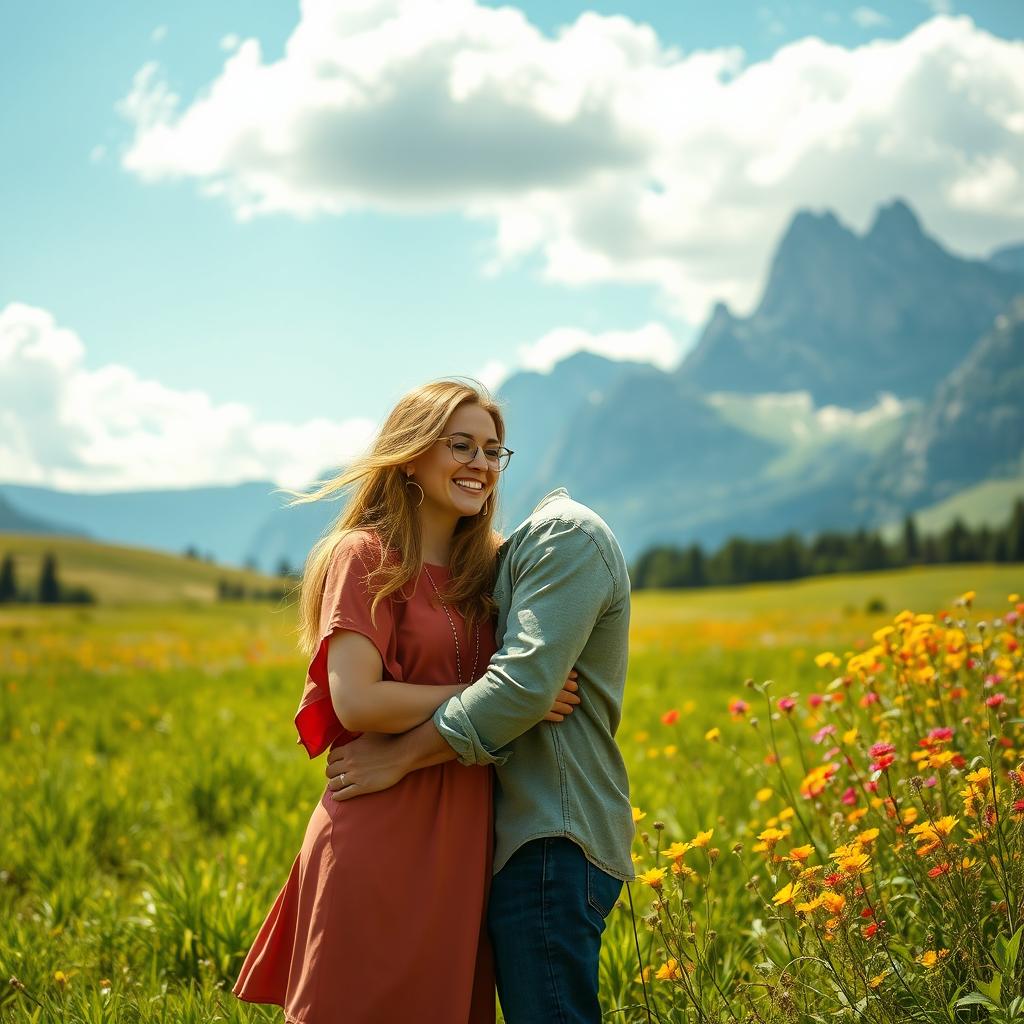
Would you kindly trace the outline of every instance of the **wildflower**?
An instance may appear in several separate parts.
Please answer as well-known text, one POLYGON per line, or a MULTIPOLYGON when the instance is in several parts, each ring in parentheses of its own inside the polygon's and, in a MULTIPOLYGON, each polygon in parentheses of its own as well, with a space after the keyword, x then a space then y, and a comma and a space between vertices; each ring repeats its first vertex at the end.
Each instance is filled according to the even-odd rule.
POLYGON ((782 906, 791 903, 797 893, 802 887, 802 883, 798 882, 790 882, 775 894, 773 898, 773 903, 777 906, 782 906))
POLYGON ((716 726, 708 730, 704 735, 705 740, 713 742, 718 741, 720 737, 720 729, 716 726))
POLYGON ((673 725, 679 720, 679 712, 675 709, 671 709, 663 714, 661 717, 662 722, 667 725, 673 725))
POLYGON ((691 842, 694 847, 706 847, 708 843, 713 835, 714 830, 711 829, 706 831, 699 831, 695 837, 691 842))
POLYGON ((851 786, 846 789, 840 798, 842 803, 849 806, 856 804, 857 798, 856 790, 851 786))
POLYGON ((649 870, 638 875, 636 880, 642 884, 650 886, 653 889, 660 889, 666 873, 665 869, 656 867, 649 870))
POLYGON ((950 864, 946 862, 931 868, 928 872, 928 876, 933 879, 940 876, 948 873, 950 869, 950 864))
POLYGON ((819 668, 830 667, 836 667, 840 664, 839 660, 834 653, 830 651, 826 651, 815 656, 815 663, 819 668))
POLYGON ((825 702, 825 697, 817 693, 813 693, 808 696, 808 703, 812 709, 817 709, 821 704, 825 702))
POLYGON ((826 891, 821 894, 822 903, 832 914, 837 915, 844 909, 846 901, 842 894, 830 891, 826 891))
POLYGON ((820 729, 815 732, 811 738, 815 744, 820 744, 826 737, 835 733, 836 729, 834 724, 829 723, 825 725, 820 729))
POLYGON ((733 717, 742 717, 749 709, 749 704, 745 701, 735 697, 728 705, 728 710, 733 717))
POLYGON ((801 783, 800 788, 801 794, 807 799, 815 798, 822 793, 828 782, 839 769, 839 765, 834 762, 813 768, 801 783))
POLYGON ((763 787, 756 792, 755 796, 758 801, 762 803, 768 800, 773 794, 773 790, 769 787, 763 787))
POLYGON ((862 929, 862 933, 865 938, 872 938, 876 933, 879 927, 878 922, 873 922, 862 929))
POLYGON ((929 950, 924 952, 917 958, 917 962, 930 969, 936 965, 939 961, 948 955, 948 949, 942 949, 938 950, 929 950))
POLYGON ((979 787, 982 791, 986 790, 991 777, 991 771, 986 765, 973 772, 966 775, 966 781, 979 787))
POLYGON ((823 905, 822 896, 820 895, 812 900, 796 904, 794 908, 797 912, 802 914, 811 913, 823 905))
POLYGON ((697 873, 691 868, 678 859, 673 862, 671 869, 674 875, 682 877, 684 880, 695 877, 697 873))
POLYGON ((858 729, 855 727, 845 731, 842 735, 842 741, 844 745, 850 745, 854 743, 858 735, 858 729))
POLYGON ((877 989, 883 982, 890 972, 887 968, 879 974, 871 978, 868 983, 870 988, 877 989))
POLYGON ((847 855, 839 860, 839 867, 848 874, 857 874, 871 869, 869 863, 870 859, 868 855, 864 853, 847 855))
POLYGON ((789 713, 796 707, 797 701, 789 696, 780 698, 777 702, 778 708, 784 712, 789 713))
POLYGON ((813 844, 807 844, 791 849, 786 859, 797 862, 802 862, 806 860, 814 850, 813 844))
POLYGON ((676 958, 669 958, 657 971, 655 977, 659 980, 677 980, 683 976, 676 958))
POLYGON ((69 984, 69 977, 61 970, 54 971, 53 979, 54 983, 63 988, 69 984))
POLYGON ((865 830, 858 834, 856 841, 862 845, 866 845, 874 841, 879 836, 879 830, 877 827, 865 830))
POLYGON ((989 707, 997 707, 1003 703, 1006 699, 1005 694, 1000 692, 992 695, 985 699, 985 704, 989 707))
POLYGON ((660 853, 664 856, 674 860, 680 858, 691 848, 691 844, 686 842, 675 842, 660 853))
POLYGON ((634 823, 638 823, 646 817, 646 812, 641 811, 638 807, 632 807, 632 818, 634 823))

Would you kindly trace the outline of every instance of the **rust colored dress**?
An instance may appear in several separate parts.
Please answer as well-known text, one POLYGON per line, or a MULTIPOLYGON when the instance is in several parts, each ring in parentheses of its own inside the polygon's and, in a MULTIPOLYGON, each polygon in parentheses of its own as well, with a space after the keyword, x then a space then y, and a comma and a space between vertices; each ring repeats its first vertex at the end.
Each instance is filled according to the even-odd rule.
MULTIPOLYGON (((288 1024, 387 1024, 406 1020, 429 1024, 494 1024, 494 970, 486 932, 485 909, 492 868, 492 768, 448 762, 412 772, 391 789, 342 802, 333 801, 327 788, 313 812, 292 870, 248 953, 232 992, 245 1001, 282 1005, 288 1024)), ((301 742, 312 758, 359 735, 345 730, 333 711, 326 672, 328 638, 336 629, 350 629, 366 635, 380 651, 386 679, 432 685, 451 684, 458 681, 452 628, 423 570, 409 599, 388 596, 377 605, 374 624, 364 577, 380 561, 375 534, 357 530, 338 543, 325 581, 320 620, 321 643, 309 666, 305 688, 295 720, 301 742)), ((448 605, 459 636, 464 679, 471 670, 474 646, 460 613, 448 605)), ((496 649, 492 623, 480 623, 479 676, 496 649)), ((449 569, 427 563, 431 576, 442 593, 449 569)))

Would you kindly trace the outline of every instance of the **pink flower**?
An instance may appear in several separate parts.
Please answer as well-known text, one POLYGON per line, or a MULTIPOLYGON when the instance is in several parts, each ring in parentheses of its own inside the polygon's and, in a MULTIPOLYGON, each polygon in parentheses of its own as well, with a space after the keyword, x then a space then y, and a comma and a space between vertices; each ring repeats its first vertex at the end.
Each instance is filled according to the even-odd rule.
POLYGON ((855 789, 851 786, 844 791, 841 797, 841 802, 849 806, 855 805, 857 802, 857 794, 855 789))
POLYGON ((812 741, 816 744, 820 744, 826 737, 835 733, 836 729, 834 724, 829 723, 821 728, 813 734, 812 741))
POLYGON ((930 730, 928 734, 929 739, 936 742, 947 741, 952 738, 954 731, 952 727, 938 727, 930 730))
POLYGON ((729 703, 728 708, 729 712, 735 716, 742 716, 749 708, 749 704, 745 701, 741 699, 735 699, 729 703))
POLYGON ((934 787, 937 783, 937 777, 933 775, 929 777, 923 781, 923 785, 927 787, 934 787))
POLYGON ((877 742, 870 747, 868 752, 871 757, 876 758, 885 755, 895 753, 896 748, 892 743, 881 741, 883 742, 877 742))
POLYGON ((869 691, 862 696, 859 702, 861 707, 866 707, 878 701, 880 696, 875 692, 869 691))
POLYGON ((823 703, 824 703, 826 698, 819 694, 813 693, 808 696, 808 702, 811 708, 816 709, 823 703))
POLYGON ((865 783, 865 790, 871 793, 877 793, 878 789, 878 784, 877 780, 870 780, 865 783))
POLYGON ((1005 699, 1005 694, 1001 693, 997 693, 988 697, 985 702, 988 707, 997 707, 1003 703, 1005 699))
POLYGON ((796 700, 790 697, 782 697, 777 702, 777 706, 783 711, 787 713, 791 712, 795 708, 797 704, 796 700))

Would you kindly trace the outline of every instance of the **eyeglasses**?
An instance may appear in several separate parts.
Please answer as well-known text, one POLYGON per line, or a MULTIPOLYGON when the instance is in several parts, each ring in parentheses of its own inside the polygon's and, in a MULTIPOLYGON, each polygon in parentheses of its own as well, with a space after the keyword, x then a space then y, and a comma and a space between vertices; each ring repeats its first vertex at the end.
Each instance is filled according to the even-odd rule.
MULTIPOLYGON (((438 438, 447 444, 453 456, 459 463, 468 464, 474 461, 481 448, 470 441, 459 435, 438 438)), ((482 448, 489 468, 497 472, 501 472, 507 468, 510 459, 514 452, 508 448, 491 446, 482 448)))

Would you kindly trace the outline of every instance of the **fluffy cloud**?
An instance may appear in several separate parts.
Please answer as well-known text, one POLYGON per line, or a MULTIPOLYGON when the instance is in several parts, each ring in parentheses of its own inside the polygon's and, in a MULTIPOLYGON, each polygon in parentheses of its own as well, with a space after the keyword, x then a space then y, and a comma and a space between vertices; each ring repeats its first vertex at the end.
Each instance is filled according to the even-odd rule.
POLYGON ((564 327, 553 329, 533 343, 520 348, 519 357, 523 368, 547 373, 557 363, 578 351, 588 351, 613 360, 629 360, 649 362, 665 370, 672 369, 678 364, 681 352, 678 342, 662 324, 652 323, 632 331, 609 331, 594 334, 580 328, 564 327))
POLYGON ((175 391, 115 363, 91 371, 84 366, 85 346, 75 333, 57 325, 48 311, 13 302, 0 312, 0 479, 78 490, 110 490, 239 482, 250 479, 271 479, 286 486, 303 487, 323 469, 360 451, 371 435, 375 424, 361 418, 336 423, 319 417, 299 424, 257 420, 249 408, 238 402, 216 404, 201 390, 175 391))
POLYGON ((550 38, 513 7, 481 7, 473 0, 307 0, 281 60, 265 61, 257 39, 242 40, 213 81, 186 105, 169 89, 158 64, 142 68, 120 109, 135 127, 122 166, 148 180, 193 177, 207 194, 222 196, 242 218, 277 212, 309 217, 361 208, 417 212, 452 209, 495 225, 492 271, 539 252, 548 279, 572 285, 609 281, 654 284, 678 316, 699 323, 716 297, 745 312, 755 298, 770 250, 796 206, 829 207, 854 226, 866 227, 875 206, 897 194, 909 199, 932 229, 953 245, 974 253, 1024 235, 1024 42, 995 38, 965 17, 936 16, 902 38, 846 48, 809 37, 782 47, 768 60, 748 65, 737 48, 684 53, 662 44, 653 30, 623 17, 588 12, 550 38))

